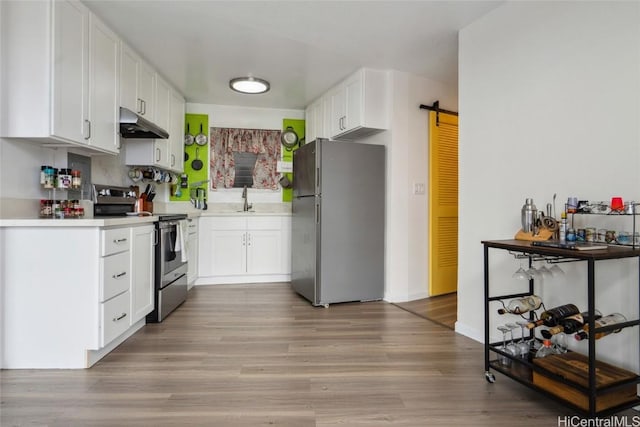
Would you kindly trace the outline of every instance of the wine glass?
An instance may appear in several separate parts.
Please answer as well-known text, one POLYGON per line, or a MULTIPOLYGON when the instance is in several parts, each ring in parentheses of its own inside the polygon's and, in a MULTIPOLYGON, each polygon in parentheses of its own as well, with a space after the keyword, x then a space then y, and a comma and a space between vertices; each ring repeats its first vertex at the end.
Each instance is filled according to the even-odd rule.
POLYGON ((520 266, 512 276, 514 278, 520 280, 528 280, 531 278, 530 277, 527 273, 522 266, 522 263, 520 263, 520 266))
POLYGON ((554 264, 551 268, 550 271, 553 277, 560 277, 565 275, 564 271, 560 268, 558 264, 554 264))
POLYGON ((559 333, 554 335, 552 339, 553 343, 554 350, 559 354, 563 354, 567 352, 567 340, 566 335, 563 331, 559 333))
POLYGON ((542 278, 551 278, 553 275, 550 269, 545 265, 542 266, 542 267, 538 269, 538 272, 542 278))
POLYGON ((525 358, 528 356, 530 349, 530 340, 525 340, 525 329, 529 322, 528 321, 520 320, 515 323, 520 326, 522 335, 520 340, 517 345, 518 354, 521 358, 525 358))
POLYGON ((506 323, 505 325, 509 330, 511 338, 510 342, 506 347, 506 351, 511 354, 515 356, 517 356, 519 353, 516 343, 514 341, 513 330, 518 328, 517 324, 511 323, 506 323))
POLYGON ((526 269, 526 274, 528 275, 530 279, 535 279, 541 276, 538 270, 532 265, 531 266, 527 271, 526 269))
MULTIPOLYGON (((501 348, 500 349, 504 352, 508 352, 506 342, 506 335, 508 331, 509 333, 509 328, 505 326, 498 326, 497 328, 503 335, 503 343, 501 348)), ((500 354, 498 354, 498 360, 500 364, 507 367, 511 365, 511 359, 504 355, 500 354)))

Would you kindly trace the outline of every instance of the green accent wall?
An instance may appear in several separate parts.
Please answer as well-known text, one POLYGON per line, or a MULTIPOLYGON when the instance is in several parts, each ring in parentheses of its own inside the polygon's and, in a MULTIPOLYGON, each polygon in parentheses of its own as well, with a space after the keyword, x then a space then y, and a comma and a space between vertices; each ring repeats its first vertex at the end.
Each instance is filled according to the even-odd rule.
MULTIPOLYGON (((189 159, 184 162, 184 170, 183 175, 187 174, 188 188, 180 188, 181 196, 175 197, 177 186, 171 186, 171 192, 170 201, 190 201, 190 191, 192 183, 200 181, 204 181, 208 179, 210 167, 209 165, 210 141, 208 118, 208 114, 185 114, 185 136, 188 130, 194 137, 200 133, 200 128, 207 137, 207 144, 203 146, 197 145, 195 142, 191 145, 185 145, 184 150, 189 159), (192 169, 192 162, 196 157, 196 148, 198 151, 198 159, 202 161, 203 167, 199 170, 192 169)), ((209 187, 209 183, 204 183, 198 187, 207 190, 209 187)), ((208 190, 204 192, 208 195, 208 190)), ((180 179, 178 185, 180 185, 180 179)))
MULTIPOLYGON (((299 140, 303 140, 305 137, 305 120, 297 119, 283 119, 283 131, 290 127, 295 131, 298 136, 299 140)), ((282 162, 293 162, 293 152, 301 145, 299 144, 290 151, 283 146, 281 146, 282 154, 282 162)), ((292 189, 287 189, 283 188, 282 197, 282 202, 292 202, 292 189)), ((293 173, 287 173, 283 175, 286 175, 292 183, 293 181, 293 173)))

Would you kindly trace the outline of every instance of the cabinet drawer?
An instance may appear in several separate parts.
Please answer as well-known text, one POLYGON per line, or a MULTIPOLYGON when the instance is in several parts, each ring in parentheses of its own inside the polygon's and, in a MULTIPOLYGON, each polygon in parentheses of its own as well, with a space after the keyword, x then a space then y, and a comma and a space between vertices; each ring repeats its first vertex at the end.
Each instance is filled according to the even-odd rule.
POLYGON ((119 252, 128 251, 131 245, 130 240, 130 228, 116 228, 114 229, 107 229, 102 231, 101 236, 101 256, 105 256, 119 252))
POLYGON ((124 332, 129 328, 130 306, 130 296, 128 291, 127 291, 106 302, 101 304, 101 346, 103 347, 124 332))
POLYGON ((132 278, 130 260, 130 252, 126 251, 109 256, 100 259, 101 276, 100 301, 105 301, 129 289, 132 278))

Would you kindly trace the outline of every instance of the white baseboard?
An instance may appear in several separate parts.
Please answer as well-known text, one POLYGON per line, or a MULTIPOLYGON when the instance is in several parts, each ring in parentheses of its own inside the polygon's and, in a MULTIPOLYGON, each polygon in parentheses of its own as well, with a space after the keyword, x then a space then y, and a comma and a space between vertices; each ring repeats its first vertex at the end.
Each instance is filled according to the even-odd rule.
POLYGON ((217 276, 199 277, 195 282, 196 286, 208 285, 231 284, 259 283, 278 282, 291 282, 291 274, 283 274, 281 275, 261 275, 239 276, 217 276))
POLYGON ((464 324, 459 321, 455 322, 455 332, 468 337, 478 342, 483 343, 484 341, 484 330, 479 330, 476 328, 470 327, 464 324))

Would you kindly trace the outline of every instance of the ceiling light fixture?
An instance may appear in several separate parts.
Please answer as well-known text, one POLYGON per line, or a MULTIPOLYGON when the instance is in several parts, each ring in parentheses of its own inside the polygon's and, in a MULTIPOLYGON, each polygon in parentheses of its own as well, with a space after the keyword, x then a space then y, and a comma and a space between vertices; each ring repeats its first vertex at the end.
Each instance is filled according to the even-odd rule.
POLYGON ((250 77, 241 77, 230 80, 229 85, 232 90, 242 93, 249 94, 260 94, 269 91, 270 85, 268 81, 261 79, 249 76, 250 77))

